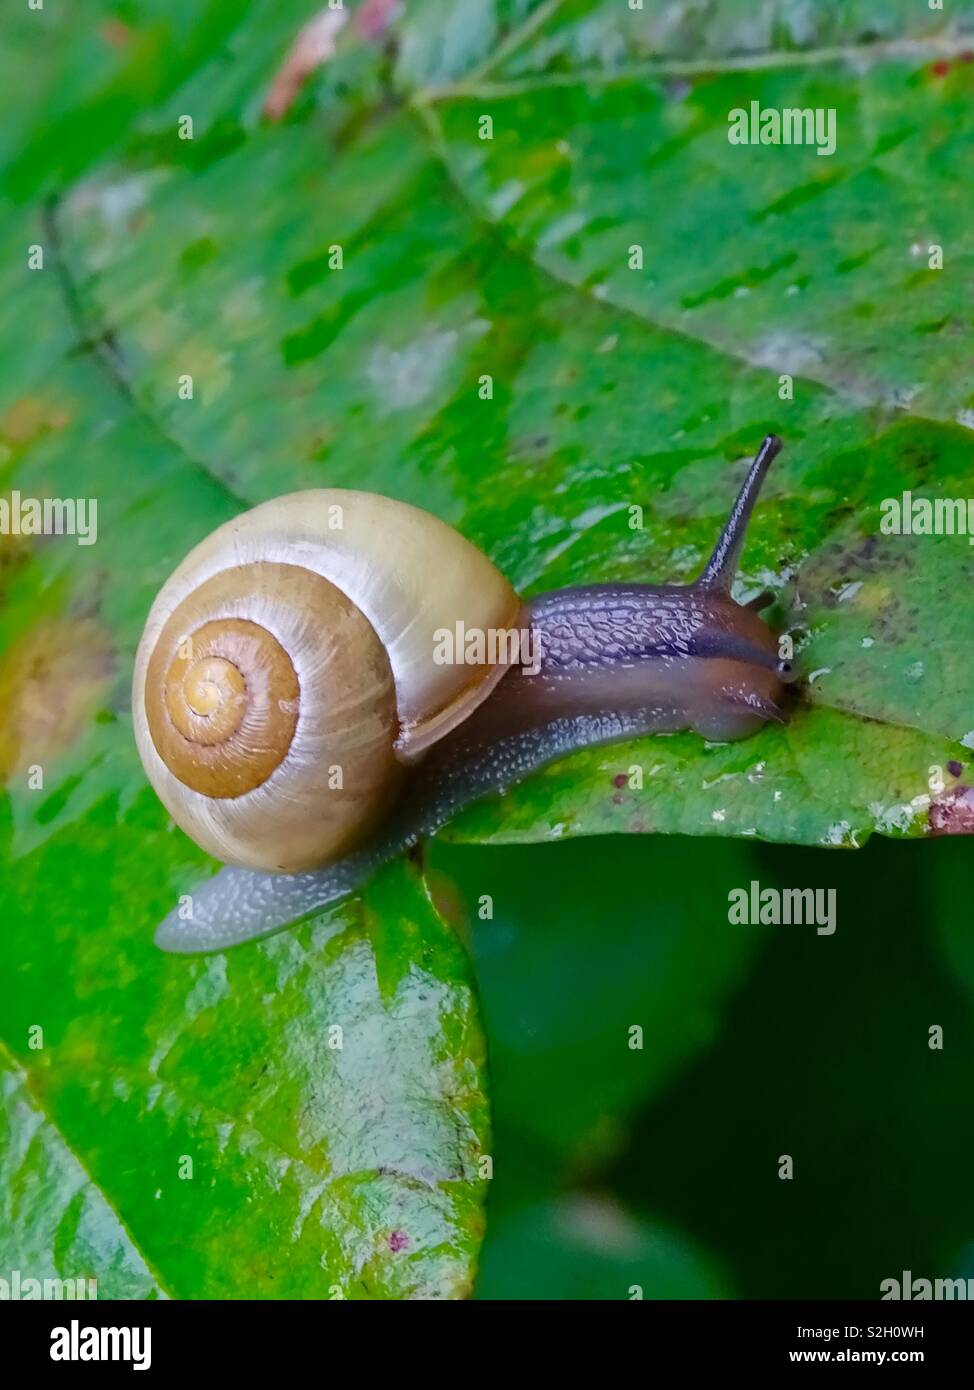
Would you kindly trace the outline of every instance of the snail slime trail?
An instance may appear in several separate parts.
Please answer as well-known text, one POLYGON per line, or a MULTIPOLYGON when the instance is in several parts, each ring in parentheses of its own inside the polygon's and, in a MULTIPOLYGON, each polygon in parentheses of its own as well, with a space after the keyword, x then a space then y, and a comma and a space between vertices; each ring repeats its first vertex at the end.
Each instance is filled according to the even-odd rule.
POLYGON ((760 611, 771 595, 740 606, 729 594, 750 515, 781 440, 770 434, 761 444, 704 570, 693 584, 596 584, 566 588, 523 601, 485 556, 454 529, 417 508, 369 493, 319 489, 269 501, 219 528, 182 562, 153 603, 136 658, 132 702, 137 742, 148 777, 178 826, 227 866, 192 893, 190 907, 170 912, 157 931, 157 944, 174 953, 218 950, 301 921, 360 888, 380 865, 435 831, 474 800, 505 791, 532 771, 576 750, 640 735, 689 729, 716 741, 747 737, 769 720, 782 720, 781 698, 792 673, 760 611), (469 643, 469 633, 519 634, 517 642, 469 643), (445 634, 454 634, 462 651, 452 662, 441 657, 445 634), (345 520, 338 531, 325 520, 337 508, 345 520))

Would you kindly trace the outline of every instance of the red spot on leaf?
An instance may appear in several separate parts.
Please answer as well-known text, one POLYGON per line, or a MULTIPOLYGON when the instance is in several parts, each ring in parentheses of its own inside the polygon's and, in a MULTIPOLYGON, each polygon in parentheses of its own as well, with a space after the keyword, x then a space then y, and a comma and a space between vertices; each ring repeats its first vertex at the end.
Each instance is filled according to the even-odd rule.
POLYGON ((400 6, 399 0, 363 0, 362 6, 356 11, 355 20, 360 33, 367 39, 375 41, 384 35, 400 6))
POLYGON ((936 835, 961 834, 974 834, 974 786, 959 786, 943 794, 931 807, 929 814, 929 824, 931 832, 936 835))
POLYGON ((325 7, 300 29, 283 62, 277 70, 263 108, 263 114, 271 121, 280 121, 287 115, 303 86, 313 72, 333 56, 338 35, 346 21, 347 15, 344 10, 332 10, 325 7))
POLYGON ((946 60, 939 60, 932 64, 931 70, 934 75, 939 76, 945 76, 950 70, 950 63, 946 60))
POLYGON ((398 1253, 409 1248, 410 1242, 408 1235, 403 1230, 395 1230, 388 1236, 388 1248, 394 1253, 398 1253))
POLYGON ((628 783, 628 775, 619 773, 613 779, 613 785, 617 788, 624 788, 628 783))

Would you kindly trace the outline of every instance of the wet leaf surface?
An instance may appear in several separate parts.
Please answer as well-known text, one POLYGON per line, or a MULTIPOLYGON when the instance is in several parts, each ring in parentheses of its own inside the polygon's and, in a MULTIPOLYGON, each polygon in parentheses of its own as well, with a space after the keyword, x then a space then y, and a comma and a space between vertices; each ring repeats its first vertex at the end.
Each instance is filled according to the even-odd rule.
MULTIPOLYGON (((100 1296, 141 1299, 158 1297, 161 1289, 111 1207, 31 1093, 21 1070, 5 1050, 0 1065, 0 1199, 4 1214, 0 1227, 0 1261, 8 1287, 16 1270, 22 1279, 70 1281, 74 1296, 91 1297, 87 1280, 97 1278, 100 1296)), ((23 1285, 22 1297, 42 1295, 23 1285)), ((57 1297, 55 1284, 45 1297, 57 1297)))
POLYGON ((480 1034, 464 955, 406 866, 391 867, 362 900, 278 940, 213 961, 163 961, 149 930, 205 866, 147 792, 131 739, 127 690, 135 642, 152 596, 175 562, 212 527, 265 496, 314 485, 366 487, 418 503, 464 529, 526 593, 597 579, 689 580, 705 559, 749 454, 769 428, 788 441, 746 545, 737 596, 774 591, 773 620, 794 634, 804 680, 790 722, 739 745, 710 746, 686 734, 579 754, 461 818, 453 836, 499 842, 608 832, 704 834, 853 847, 873 834, 969 833, 972 552, 966 536, 882 535, 880 503, 905 491, 941 501, 974 492, 966 187, 974 64, 967 61, 969 6, 943 16, 911 4, 665 6, 475 0, 411 4, 393 20, 394 50, 350 25, 279 125, 261 122, 262 101, 311 4, 195 7, 140 0, 125 16, 49 4, 14 21, 0 159, 6 164, 0 338, 0 469, 4 487, 35 497, 97 496, 99 544, 14 535, 0 541, 0 763, 6 775, 2 1038, 14 1058, 9 1154, 36 1123, 39 1146, 15 1172, 35 1175, 46 1145, 65 1168, 28 1232, 21 1202, 13 1229, 39 1251, 71 1227, 80 1190, 99 1232, 77 1251, 105 1251, 104 1292, 450 1297, 468 1290, 483 1213, 477 1162, 486 1142, 480 1034), (836 109, 837 150, 728 146, 727 111, 750 101, 836 109), (330 1024, 346 1026, 346 1052, 326 1049, 330 1024), (363 1129, 362 1094, 387 1097, 363 1129), (44 272, 24 269, 29 246, 44 247, 44 272), (44 1051, 27 1050, 33 1024, 45 1028, 44 1051), (176 135, 182 114, 193 113, 193 140, 176 135), (929 269, 930 246, 944 246, 944 269, 929 269))
POLYGON ((244 145, 204 158, 108 165, 68 192, 56 214, 84 322, 114 336, 117 370, 161 428, 245 503, 321 482, 371 487, 420 504, 460 526, 528 593, 591 579, 691 579, 705 557, 739 478, 738 462, 770 427, 786 435, 787 451, 761 505, 744 557, 738 596, 775 591, 774 621, 794 634, 805 678, 791 731, 765 730, 740 754, 662 738, 627 746, 621 766, 673 767, 682 796, 633 795, 626 821, 599 781, 616 754, 582 756, 510 794, 502 808, 471 813, 472 833, 533 838, 620 828, 749 834, 804 843, 858 843, 873 829, 926 833, 930 769, 959 756, 973 720, 958 669, 969 609, 951 601, 973 577, 966 537, 883 537, 880 503, 910 488, 934 500, 966 495, 974 466, 957 334, 939 350, 904 321, 965 284, 963 231, 945 220, 963 194, 948 161, 964 149, 969 109, 961 89, 932 97, 926 54, 964 41, 928 18, 872 14, 763 31, 738 6, 703 48, 706 71, 687 74, 679 96, 626 70, 648 48, 664 63, 698 47, 692 12, 665 37, 653 19, 635 11, 624 52, 605 38, 620 19, 606 8, 541 5, 513 32, 508 10, 462 6, 470 51, 451 49, 451 18, 432 7, 404 21, 397 82, 417 87, 412 110, 378 114, 355 131, 338 122, 334 82, 355 45, 339 52, 313 114, 284 128, 253 129, 244 145), (952 261, 900 293, 892 267, 857 257, 859 243, 880 235, 890 209, 874 192, 859 197, 835 171, 842 149, 863 152, 863 121, 881 138, 904 101, 945 149, 935 160, 906 156, 917 199, 935 204, 952 261), (771 106, 806 78, 825 84, 809 103, 837 102, 843 140, 835 158, 787 146, 727 150, 726 111, 746 88, 771 106), (737 768, 743 756, 765 774, 759 791, 718 804, 710 793, 714 759, 737 768), (842 350, 822 344, 822 368, 789 352, 788 335, 814 337, 820 319, 842 350), (905 394, 903 353, 912 343, 924 394, 905 394), (833 741, 856 744, 858 780, 836 765, 833 741), (815 175, 828 199, 808 206, 795 181, 815 175), (781 259, 781 284, 746 268, 781 259), (633 242, 647 247, 646 271, 627 269, 633 242), (714 296, 680 276, 705 276, 729 289, 714 296), (497 56, 477 55, 480 31, 498 36, 497 56), (903 418, 906 411, 962 418, 951 425, 903 418), (485 100, 495 125, 493 140, 477 138, 485 100), (853 381, 846 358, 868 365, 873 384, 853 381), (239 189, 264 191, 241 221, 239 189), (794 400, 779 399, 780 373, 794 373, 794 400), (514 84, 469 95, 469 85, 489 78, 514 84), (180 373, 193 374, 194 400, 178 398, 180 373), (822 707, 860 718, 853 725, 826 718, 822 707), (734 216, 768 247, 750 247, 734 216), (422 23, 425 60, 409 44, 422 23), (447 67, 460 88, 437 86, 447 67), (328 148, 307 139, 313 121, 328 148))

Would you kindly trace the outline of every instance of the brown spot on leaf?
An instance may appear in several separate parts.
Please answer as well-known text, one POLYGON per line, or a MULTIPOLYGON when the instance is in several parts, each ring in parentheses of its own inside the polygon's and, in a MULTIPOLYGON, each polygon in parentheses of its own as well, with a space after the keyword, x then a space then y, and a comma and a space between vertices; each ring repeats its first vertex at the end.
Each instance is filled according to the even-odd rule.
POLYGON ((123 22, 113 17, 104 21, 100 28, 101 37, 108 46, 117 49, 125 48, 130 42, 133 36, 132 30, 123 22))
POLYGON ((26 444, 43 433, 64 428, 69 423, 70 415, 62 408, 37 397, 28 396, 20 398, 9 407, 0 421, 0 431, 6 439, 15 444, 26 444))
POLYGON ((2 601, 12 581, 27 559, 30 552, 31 543, 30 538, 18 535, 0 534, 0 601, 2 601))
POLYGON ((0 777, 6 779, 13 771, 31 764, 45 762, 71 746, 80 736, 102 699, 115 665, 114 652, 107 633, 95 619, 70 620, 61 617, 42 620, 0 659, 0 777))
POLYGON ((974 834, 974 786, 959 786, 943 793, 932 805, 929 814, 929 824, 931 832, 936 835, 965 834, 974 834))

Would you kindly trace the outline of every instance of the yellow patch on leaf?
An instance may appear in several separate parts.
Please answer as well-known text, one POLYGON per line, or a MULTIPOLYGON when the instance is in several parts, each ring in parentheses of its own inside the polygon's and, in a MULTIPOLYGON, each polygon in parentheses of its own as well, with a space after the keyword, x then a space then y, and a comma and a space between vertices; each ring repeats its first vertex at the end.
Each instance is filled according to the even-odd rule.
POLYGON ((26 396, 13 403, 6 411, 0 421, 0 433, 13 444, 26 444, 42 433, 65 428, 71 417, 65 409, 37 397, 26 396))
POLYGON ((44 765, 78 740, 103 698, 115 666, 114 652, 107 633, 94 618, 71 621, 62 617, 43 620, 0 658, 0 776, 4 781, 13 773, 34 764, 44 765))

